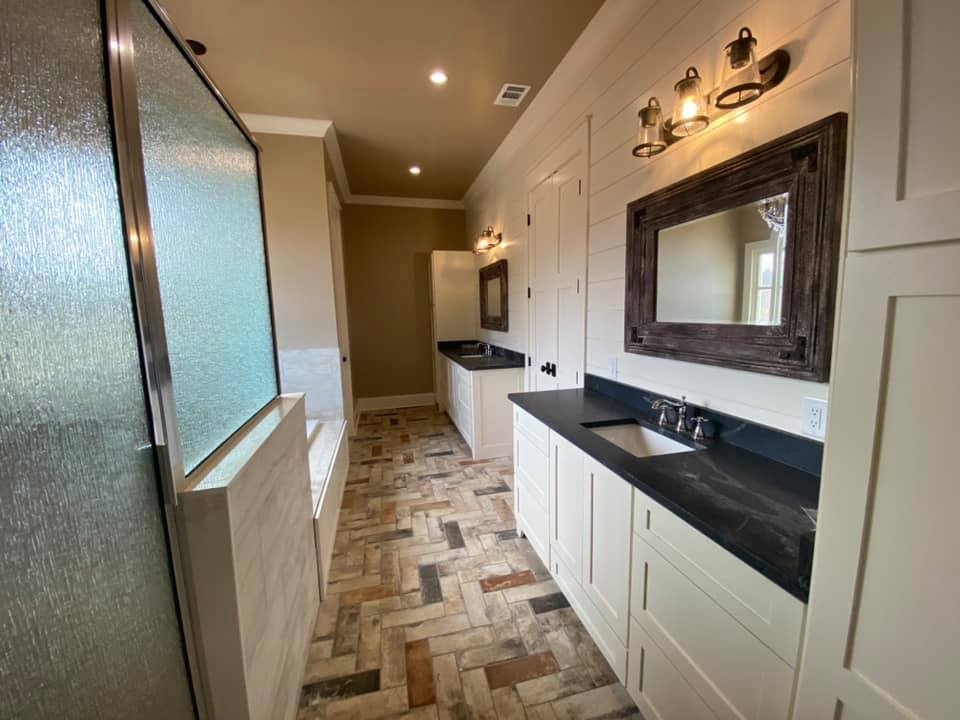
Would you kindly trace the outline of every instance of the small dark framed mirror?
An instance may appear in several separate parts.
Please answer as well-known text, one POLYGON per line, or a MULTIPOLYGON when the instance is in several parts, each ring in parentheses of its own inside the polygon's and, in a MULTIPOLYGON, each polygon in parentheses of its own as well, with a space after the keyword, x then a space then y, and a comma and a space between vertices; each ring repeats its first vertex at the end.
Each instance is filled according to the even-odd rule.
POLYGON ((507 275, 507 260, 503 259, 479 269, 481 328, 506 332, 508 328, 508 298, 507 275))
POLYGON ((840 112, 627 205, 625 351, 824 382, 828 380, 839 245, 847 115, 840 112))

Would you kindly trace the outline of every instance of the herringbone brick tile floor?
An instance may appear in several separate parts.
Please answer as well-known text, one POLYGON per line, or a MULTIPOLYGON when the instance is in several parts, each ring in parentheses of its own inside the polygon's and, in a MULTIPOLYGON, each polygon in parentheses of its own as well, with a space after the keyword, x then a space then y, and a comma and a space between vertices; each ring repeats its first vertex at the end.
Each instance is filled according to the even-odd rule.
POLYGON ((350 446, 350 469, 341 509, 327 598, 321 606, 300 701, 299 720, 397 718, 507 720, 567 720, 640 717, 637 709, 527 541, 517 537, 513 509, 511 458, 475 462, 447 415, 426 407, 364 414, 350 446))

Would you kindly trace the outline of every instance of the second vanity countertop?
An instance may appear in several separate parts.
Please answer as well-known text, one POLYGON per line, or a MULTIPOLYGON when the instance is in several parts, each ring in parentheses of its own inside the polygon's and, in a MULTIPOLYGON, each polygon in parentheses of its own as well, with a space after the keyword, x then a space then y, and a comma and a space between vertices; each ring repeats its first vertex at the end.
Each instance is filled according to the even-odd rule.
POLYGON ((469 371, 522 368, 525 366, 525 354, 491 345, 492 355, 479 357, 469 357, 483 353, 478 347, 480 341, 442 341, 437 343, 439 352, 469 371))
MULTIPOLYGON (((636 407, 597 390, 579 389, 510 394, 510 400, 620 477, 642 491, 802 601, 807 602, 815 526, 802 508, 816 509, 819 492, 819 476, 719 439, 693 442, 690 436, 658 428, 648 415, 636 407), (697 448, 693 451, 639 458, 590 431, 583 423, 600 423, 620 420, 633 420, 687 446, 697 448)), ((775 443, 779 432, 763 429, 775 443)), ((732 428, 735 434, 745 426, 732 428)))

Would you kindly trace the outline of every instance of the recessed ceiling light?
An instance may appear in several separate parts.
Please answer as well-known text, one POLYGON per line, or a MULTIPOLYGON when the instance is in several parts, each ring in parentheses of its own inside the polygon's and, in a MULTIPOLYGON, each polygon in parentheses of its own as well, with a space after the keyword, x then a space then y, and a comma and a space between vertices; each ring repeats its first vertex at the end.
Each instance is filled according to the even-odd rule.
POLYGON ((432 83, 436 85, 443 85, 447 82, 448 78, 447 74, 443 70, 437 69, 430 74, 429 78, 432 83))
POLYGON ((417 165, 412 165, 414 166, 410 166, 409 170, 410 174, 417 176, 421 174, 421 168, 417 165))

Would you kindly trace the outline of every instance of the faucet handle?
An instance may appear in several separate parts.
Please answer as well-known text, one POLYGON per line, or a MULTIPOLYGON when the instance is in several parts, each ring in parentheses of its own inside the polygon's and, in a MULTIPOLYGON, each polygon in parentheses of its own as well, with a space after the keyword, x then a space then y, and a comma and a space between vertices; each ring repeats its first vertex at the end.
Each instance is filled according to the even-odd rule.
POLYGON ((692 437, 694 441, 704 439, 703 422, 709 422, 704 416, 698 416, 691 419, 695 424, 692 437))

